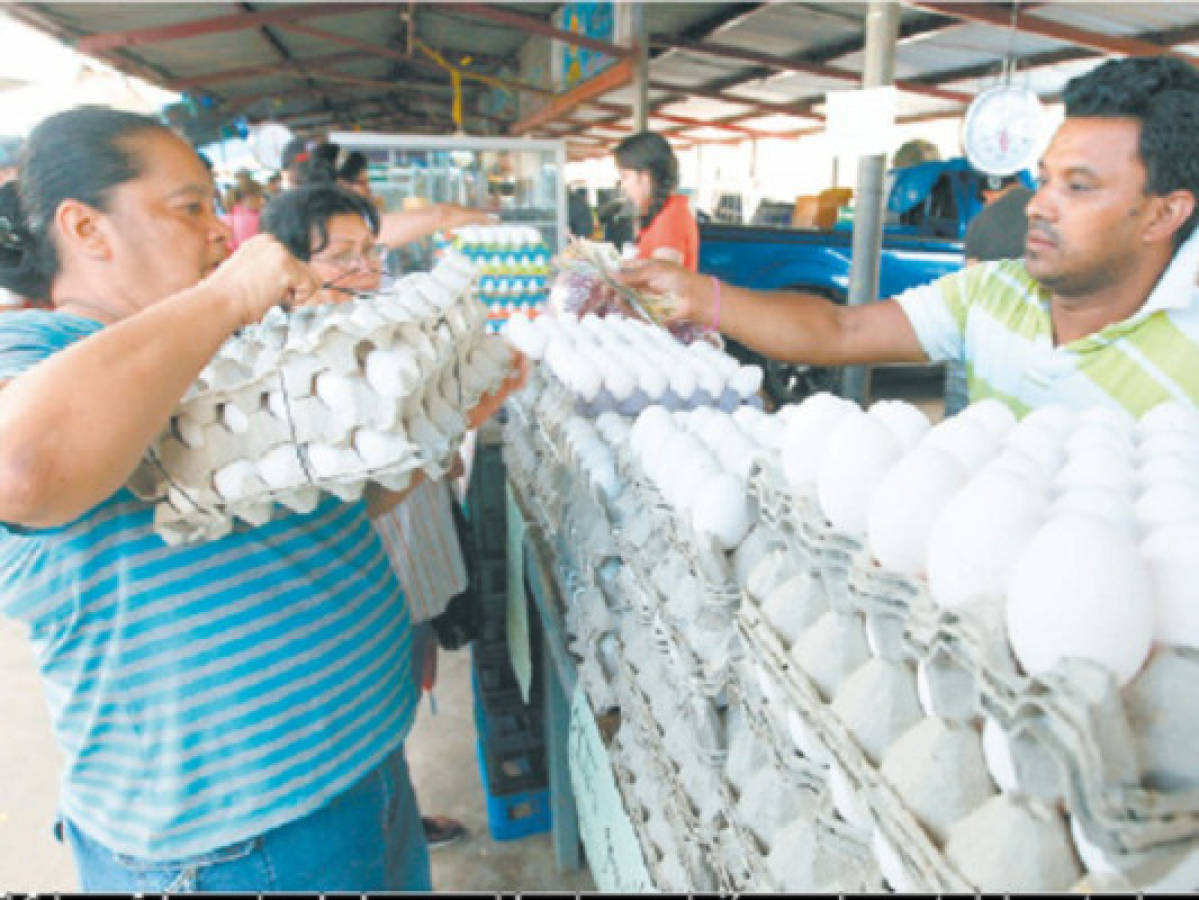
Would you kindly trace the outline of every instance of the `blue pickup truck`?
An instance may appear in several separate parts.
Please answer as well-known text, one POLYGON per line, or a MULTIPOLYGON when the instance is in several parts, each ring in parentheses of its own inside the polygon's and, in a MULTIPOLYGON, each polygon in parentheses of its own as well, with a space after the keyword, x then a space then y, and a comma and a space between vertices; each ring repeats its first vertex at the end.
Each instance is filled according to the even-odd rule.
MULTIPOLYGON (((981 176, 962 158, 891 170, 887 184, 887 214, 880 266, 880 297, 891 297, 910 287, 926 283, 961 267, 966 224, 981 208, 981 176)), ((730 283, 759 290, 802 290, 845 302, 848 289, 852 246, 851 227, 842 225, 831 230, 794 229, 788 226, 732 225, 700 222, 700 270, 730 283)), ((817 390, 835 389, 838 369, 789 365, 767 360, 734 343, 729 350, 742 359, 762 364, 766 372, 765 389, 775 403, 794 402, 817 390)))

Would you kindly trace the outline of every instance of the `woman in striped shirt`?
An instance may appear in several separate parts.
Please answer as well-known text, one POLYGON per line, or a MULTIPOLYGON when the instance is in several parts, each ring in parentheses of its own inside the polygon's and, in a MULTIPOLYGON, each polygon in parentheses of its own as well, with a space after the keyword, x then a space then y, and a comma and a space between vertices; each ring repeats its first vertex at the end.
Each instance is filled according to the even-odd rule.
MULTIPOLYGON (((59 808, 84 889, 122 892, 428 889, 428 858, 402 750, 418 698, 410 677, 411 625, 403 594, 363 503, 325 499, 308 515, 279 511, 270 523, 200 545, 169 547, 153 532, 153 509, 123 486, 197 374, 234 330, 258 320, 273 304, 302 302, 319 289, 309 270, 269 235, 254 236, 227 259, 228 230, 213 214, 213 182, 192 148, 155 120, 99 107, 83 107, 47 118, 30 136, 19 178, 22 215, 0 226, 0 285, 21 284, 53 307, 0 316, 0 612, 27 622, 65 764, 59 808)), ((380 509, 398 498, 375 497, 380 509)))

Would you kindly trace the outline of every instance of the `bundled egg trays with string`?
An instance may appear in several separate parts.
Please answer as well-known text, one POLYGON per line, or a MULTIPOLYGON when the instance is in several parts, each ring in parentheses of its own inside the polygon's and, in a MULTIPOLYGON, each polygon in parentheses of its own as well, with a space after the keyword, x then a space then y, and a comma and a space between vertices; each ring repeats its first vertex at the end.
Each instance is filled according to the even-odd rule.
POLYGON ((509 350, 501 339, 485 336, 486 309, 469 295, 476 270, 463 257, 449 253, 430 273, 408 274, 387 291, 360 295, 343 304, 271 310, 261 321, 228 339, 185 394, 167 429, 153 442, 129 484, 138 497, 156 503, 154 528, 171 544, 215 539, 229 532, 237 520, 258 526, 270 520, 277 504, 299 513, 313 510, 324 493, 355 501, 371 481, 391 490, 403 490, 418 469, 434 479, 443 475, 466 430, 465 413, 503 381, 509 369, 509 350))

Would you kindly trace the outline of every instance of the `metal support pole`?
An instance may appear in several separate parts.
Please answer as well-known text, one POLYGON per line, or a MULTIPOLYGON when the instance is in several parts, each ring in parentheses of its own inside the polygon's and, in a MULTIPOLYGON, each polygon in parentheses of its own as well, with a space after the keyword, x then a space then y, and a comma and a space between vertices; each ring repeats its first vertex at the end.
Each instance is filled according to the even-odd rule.
POLYGON ((639 132, 648 130, 649 106, 649 37, 643 1, 635 0, 630 6, 631 39, 634 51, 633 96, 633 131, 639 132))
MULTIPOLYGON (((852 252, 848 300, 849 305, 860 305, 877 300, 885 202, 883 191, 886 159, 884 155, 872 155, 859 158, 854 218, 852 252)), ((899 5, 889 0, 872 0, 867 13, 865 56, 862 88, 891 85, 894 75, 894 60, 900 13, 899 5)), ((865 366, 849 366, 843 370, 842 394, 865 405, 869 392, 869 368, 865 366)))

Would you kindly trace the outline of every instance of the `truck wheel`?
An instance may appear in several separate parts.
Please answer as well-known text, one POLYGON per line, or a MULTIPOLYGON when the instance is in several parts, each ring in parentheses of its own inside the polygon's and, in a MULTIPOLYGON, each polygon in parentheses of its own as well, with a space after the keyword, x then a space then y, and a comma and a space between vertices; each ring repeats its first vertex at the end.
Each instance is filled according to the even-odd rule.
POLYGON ((796 365, 764 359, 764 374, 763 385, 772 402, 777 406, 800 402, 812 394, 824 391, 837 393, 839 389, 841 369, 837 367, 828 367, 796 365))

